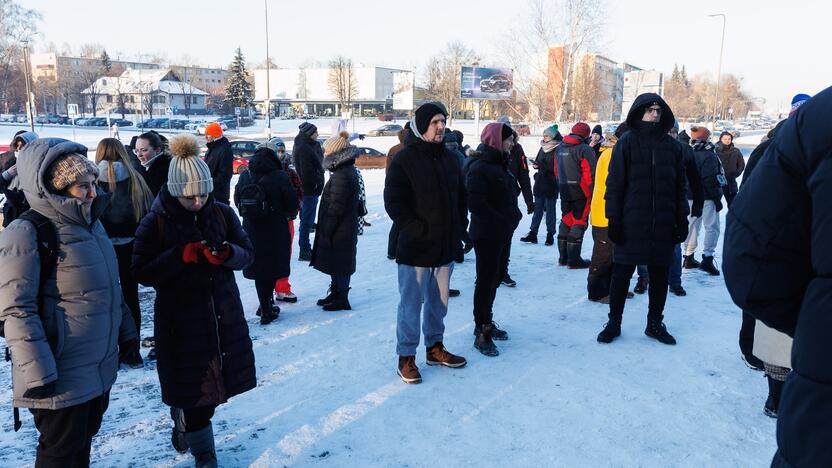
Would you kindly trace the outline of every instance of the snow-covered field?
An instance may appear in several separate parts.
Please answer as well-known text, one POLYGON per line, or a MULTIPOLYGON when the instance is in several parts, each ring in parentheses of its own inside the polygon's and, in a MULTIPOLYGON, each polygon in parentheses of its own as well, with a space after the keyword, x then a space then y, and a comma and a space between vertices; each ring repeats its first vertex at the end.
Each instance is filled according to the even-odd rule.
MULTIPOLYGON (((358 271, 352 280, 351 312, 326 313, 313 304, 326 293, 328 277, 293 259, 292 282, 300 302, 284 306, 278 322, 262 327, 254 315, 257 305, 253 282, 237 277, 256 352, 258 387, 218 408, 214 421, 220 466, 565 466, 744 467, 767 466, 775 449, 775 422, 761 413, 767 390, 764 376, 743 366, 737 344, 740 313, 730 300, 722 280, 694 270, 683 273, 688 297, 667 299, 666 323, 680 344, 670 348, 644 336, 647 295, 628 301, 621 338, 607 346, 594 340, 606 320, 607 307, 586 300, 586 271, 571 271, 555 266, 556 248, 523 244, 517 240, 528 228, 529 216, 522 221, 513 245, 510 271, 519 286, 498 289, 494 319, 512 335, 510 341, 497 343, 502 355, 491 359, 472 349, 472 302, 475 273, 473 252, 455 269, 451 284, 463 294, 451 300, 444 341, 450 350, 467 356, 468 367, 454 370, 424 366, 424 347, 417 356, 425 383, 409 387, 396 376, 395 335, 397 292, 395 264, 385 258, 389 219, 382 208, 383 170, 364 170, 371 224, 359 242, 358 271)), ((180 455, 171 448, 169 411, 161 402, 156 371, 150 362, 144 369, 120 371, 100 434, 93 440, 93 466, 192 466, 191 455, 180 455)), ((0 364, 0 399, 8 417, 0 418, 0 466, 32 466, 37 436, 29 412, 22 411, 24 426, 18 434, 12 431, 9 363, 0 364)), ((77 132, 79 141, 93 147, 104 131, 77 132)), ((150 306, 144 313, 143 337, 152 334, 150 306)), ((0 142, 9 140, 14 129, 0 128, 0 142)), ((591 255, 591 236, 587 233, 583 255, 591 255)), ((65 131, 42 131, 42 136, 67 136, 65 131)))

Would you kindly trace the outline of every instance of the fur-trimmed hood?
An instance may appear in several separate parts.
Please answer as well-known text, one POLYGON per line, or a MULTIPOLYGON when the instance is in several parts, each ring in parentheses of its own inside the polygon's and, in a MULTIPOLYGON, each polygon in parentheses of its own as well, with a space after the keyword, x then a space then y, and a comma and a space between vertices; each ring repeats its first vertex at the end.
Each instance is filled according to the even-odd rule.
POLYGON ((325 170, 333 171, 347 164, 354 163, 359 153, 359 148, 352 146, 350 146, 342 150, 326 156, 323 161, 323 166, 325 170))

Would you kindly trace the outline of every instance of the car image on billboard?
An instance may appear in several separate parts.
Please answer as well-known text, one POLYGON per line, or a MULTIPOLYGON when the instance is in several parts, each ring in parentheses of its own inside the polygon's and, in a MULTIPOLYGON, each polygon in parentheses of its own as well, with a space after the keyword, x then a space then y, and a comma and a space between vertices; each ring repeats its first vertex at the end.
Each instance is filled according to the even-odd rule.
POLYGON ((513 84, 513 72, 509 69, 474 67, 462 67, 461 74, 461 98, 467 99, 499 100, 512 98, 513 84))

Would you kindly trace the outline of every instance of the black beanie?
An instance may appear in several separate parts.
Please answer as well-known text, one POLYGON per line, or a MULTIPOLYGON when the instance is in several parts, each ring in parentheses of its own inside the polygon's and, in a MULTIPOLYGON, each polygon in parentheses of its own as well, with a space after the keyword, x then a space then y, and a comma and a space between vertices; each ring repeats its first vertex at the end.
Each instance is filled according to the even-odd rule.
POLYGON ((507 124, 503 124, 501 134, 501 139, 504 140, 513 135, 514 133, 513 129, 508 125, 507 124))
POLYGON ((308 122, 303 122, 299 127, 300 132, 306 136, 311 139, 313 135, 317 132, 317 128, 315 125, 308 122))
POLYGON ((414 119, 416 125, 416 129, 421 136, 428 130, 431 121, 436 115, 441 114, 447 118, 447 111, 441 103, 435 102, 428 102, 419 107, 415 112, 414 119))
POLYGON ((593 128, 591 133, 594 134, 603 135, 603 130, 601 125, 595 125, 593 128))

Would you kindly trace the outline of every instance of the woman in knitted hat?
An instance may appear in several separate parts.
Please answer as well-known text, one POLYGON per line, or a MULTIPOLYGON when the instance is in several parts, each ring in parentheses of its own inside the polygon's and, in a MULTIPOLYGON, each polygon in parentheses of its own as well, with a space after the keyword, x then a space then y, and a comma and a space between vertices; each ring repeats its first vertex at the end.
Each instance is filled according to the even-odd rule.
POLYGON ((190 448, 198 466, 217 466, 211 419, 217 406, 256 386, 254 356, 234 271, 244 269, 252 260, 252 246, 235 213, 227 205, 215 202, 212 195, 213 185, 209 168, 199 157, 199 145, 192 135, 180 134, 170 141, 172 155, 167 182, 137 230, 133 258, 133 272, 139 283, 155 288, 154 323, 157 364, 163 402, 170 407, 173 420, 172 443, 177 452, 184 453, 190 448))
POLYGON ((556 232, 556 222, 557 218, 556 207, 558 192, 558 186, 555 156, 555 150, 563 139, 558 130, 558 125, 554 124, 544 130, 540 148, 534 163, 535 170, 533 191, 534 197, 534 209, 529 233, 521 238, 521 242, 536 244, 538 240, 537 236, 539 227, 545 211, 546 217, 546 233, 545 245, 550 246, 554 244, 554 236, 556 232))
POLYGON ((318 216, 318 225, 312 252, 311 266, 331 277, 330 293, 317 303, 327 311, 352 310, 348 298, 351 275, 355 272, 359 223, 358 219, 366 213, 366 208, 359 202, 360 188, 359 176, 354 163, 358 155, 358 149, 349 144, 349 133, 343 132, 325 141, 323 146, 324 154, 323 166, 331 173, 323 191, 318 216))
POLYGON ((109 401, 109 393, 117 377, 119 348, 137 349, 137 337, 133 321, 124 302, 118 278, 116 256, 99 219, 109 196, 97 196, 95 182, 99 170, 86 156, 87 149, 80 144, 60 139, 39 139, 27 145, 18 161, 18 179, 33 211, 25 214, 0 233, 0 251, 3 259, 0 271, 0 317, 12 358, 13 407, 30 409, 39 435, 35 466, 89 466, 91 441, 99 429, 109 401))

